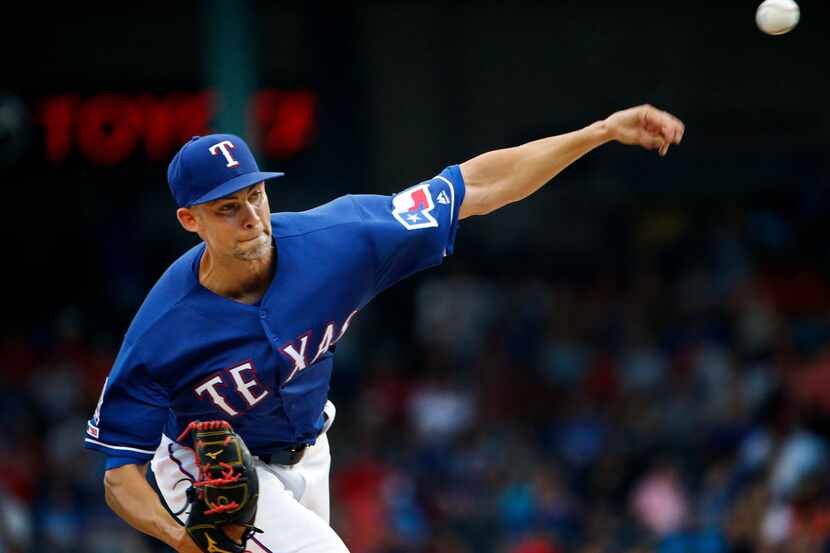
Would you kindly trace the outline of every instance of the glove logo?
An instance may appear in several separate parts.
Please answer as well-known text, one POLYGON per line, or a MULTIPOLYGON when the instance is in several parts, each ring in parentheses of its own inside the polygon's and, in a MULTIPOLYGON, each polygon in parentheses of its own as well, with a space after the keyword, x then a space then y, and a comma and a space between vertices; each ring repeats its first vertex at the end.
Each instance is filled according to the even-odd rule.
POLYGON ((216 460, 217 456, 222 453, 225 449, 221 449, 215 452, 205 452, 205 455, 209 457, 214 460, 216 460))
POLYGON ((217 546, 217 542, 214 540, 205 531, 204 536, 207 541, 207 553, 231 553, 231 552, 221 548, 217 546))
POLYGON ((421 183, 396 195, 392 198, 393 204, 393 216, 408 230, 414 230, 439 226, 438 222, 431 214, 435 206, 430 192, 428 183, 421 183))

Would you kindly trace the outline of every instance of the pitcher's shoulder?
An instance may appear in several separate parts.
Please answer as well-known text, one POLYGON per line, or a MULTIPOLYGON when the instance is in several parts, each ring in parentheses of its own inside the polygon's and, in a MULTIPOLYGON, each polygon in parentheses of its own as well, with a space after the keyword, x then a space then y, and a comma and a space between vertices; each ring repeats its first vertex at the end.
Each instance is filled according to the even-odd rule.
POLYGON ((128 338, 135 343, 139 337, 143 335, 179 305, 181 301, 191 293, 198 283, 195 267, 205 247, 204 243, 200 243, 186 252, 171 264, 150 290, 135 316, 127 332, 128 338))
POLYGON ((314 208, 299 212, 280 212, 271 214, 271 218, 273 233, 277 239, 322 231, 331 231, 336 232, 337 227, 360 224, 362 220, 361 213, 353 195, 344 195, 314 208))

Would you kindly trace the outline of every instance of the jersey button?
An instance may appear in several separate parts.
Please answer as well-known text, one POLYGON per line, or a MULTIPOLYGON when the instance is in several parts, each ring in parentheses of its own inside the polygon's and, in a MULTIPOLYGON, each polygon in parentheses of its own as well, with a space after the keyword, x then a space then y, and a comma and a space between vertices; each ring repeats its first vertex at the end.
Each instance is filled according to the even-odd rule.
POLYGON ((261 319, 263 319, 267 318, 268 313, 267 310, 264 309, 260 311, 260 315, 261 319))

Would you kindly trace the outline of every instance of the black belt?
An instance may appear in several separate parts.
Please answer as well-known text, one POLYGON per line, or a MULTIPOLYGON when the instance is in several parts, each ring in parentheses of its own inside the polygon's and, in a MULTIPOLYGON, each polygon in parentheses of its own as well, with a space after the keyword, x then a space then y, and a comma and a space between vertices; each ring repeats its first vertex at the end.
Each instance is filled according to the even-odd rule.
MULTIPOLYGON (((294 465, 300 462, 310 445, 306 443, 298 443, 280 449, 274 452, 265 454, 257 455, 265 464, 294 465)), ((328 421, 329 417, 327 413, 323 412, 324 424, 328 421)))
POLYGON ((258 455, 258 456, 265 464, 294 465, 300 462, 309 446, 309 444, 297 444, 281 449, 271 453, 258 455))

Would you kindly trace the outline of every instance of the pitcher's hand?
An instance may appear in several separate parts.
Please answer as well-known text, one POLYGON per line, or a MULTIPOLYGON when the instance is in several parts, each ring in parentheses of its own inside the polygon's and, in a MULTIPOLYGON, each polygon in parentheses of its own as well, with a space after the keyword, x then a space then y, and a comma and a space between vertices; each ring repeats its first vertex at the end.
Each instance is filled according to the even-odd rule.
POLYGON ((684 134, 685 126, 678 118, 669 113, 647 104, 616 112, 603 121, 611 137, 615 140, 627 145, 638 144, 649 150, 658 149, 659 155, 664 156, 671 144, 679 144, 684 134))

